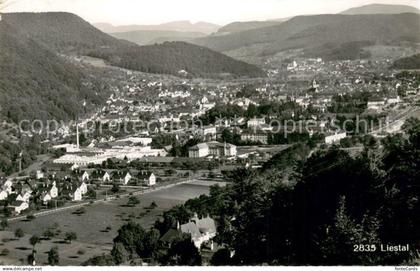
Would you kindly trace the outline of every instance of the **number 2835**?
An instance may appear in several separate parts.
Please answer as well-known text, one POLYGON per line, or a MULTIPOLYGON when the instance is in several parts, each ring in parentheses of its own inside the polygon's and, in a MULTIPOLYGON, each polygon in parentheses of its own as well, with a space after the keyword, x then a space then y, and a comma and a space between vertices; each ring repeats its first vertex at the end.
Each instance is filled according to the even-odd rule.
POLYGON ((358 244, 357 245, 353 245, 353 251, 356 252, 373 252, 377 250, 377 249, 376 245, 372 244, 373 245, 358 244))

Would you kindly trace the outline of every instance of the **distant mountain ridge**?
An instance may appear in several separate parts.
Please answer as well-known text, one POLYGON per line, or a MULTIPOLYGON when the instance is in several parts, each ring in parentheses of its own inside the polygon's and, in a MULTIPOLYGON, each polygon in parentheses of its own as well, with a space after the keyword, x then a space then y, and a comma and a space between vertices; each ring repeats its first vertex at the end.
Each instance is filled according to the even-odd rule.
POLYGON ((221 26, 215 24, 204 22, 191 23, 190 21, 175 21, 166 23, 154 25, 131 25, 115 26, 111 24, 107 23, 98 23, 92 24, 97 28, 102 31, 106 33, 116 33, 138 31, 146 31, 144 30, 153 31, 168 31, 191 32, 200 32, 205 34, 209 34, 217 31, 221 26))
POLYGON ((227 34, 245 31, 255 29, 271 26, 276 25, 277 25, 283 22, 280 21, 249 21, 245 22, 234 22, 224 26, 219 29, 218 28, 217 34, 227 34))
POLYGON ((110 35, 114 37, 119 39, 123 39, 140 45, 147 45, 157 43, 162 43, 168 41, 188 41, 193 39, 202 37, 207 36, 203 33, 199 32, 186 32, 174 31, 152 30, 138 30, 138 31, 110 33, 110 35))
POLYGON ((326 15, 298 16, 280 24, 272 26, 234 33, 228 35, 210 36, 204 38, 194 39, 194 43, 217 51, 224 52, 232 56, 235 52, 239 52, 244 56, 269 56, 287 50, 303 50, 306 56, 322 57, 329 59, 344 59, 359 58, 363 47, 371 45, 381 45, 400 44, 405 42, 414 44, 420 40, 420 29, 418 25, 420 18, 419 14, 409 13, 402 14, 347 15, 326 15))
POLYGON ((162 46, 151 46, 141 47, 131 42, 115 38, 100 31, 76 15, 68 13, 11 13, 3 15, 3 20, 21 32, 53 51, 64 53, 72 53, 99 56, 117 66, 146 72, 171 74, 178 75, 179 70, 187 70, 191 76, 211 76, 219 74, 230 74, 234 76, 260 76, 264 73, 258 68, 247 63, 236 60, 217 52, 191 44, 179 43, 169 43, 162 46), (138 60, 143 60, 140 64, 138 60))
POLYGON ((415 7, 406 5, 400 5, 378 4, 369 4, 371 5, 366 5, 349 9, 342 12, 341 13, 341 14, 348 15, 353 15, 374 14, 389 14, 410 13, 420 13, 420 10, 415 7))

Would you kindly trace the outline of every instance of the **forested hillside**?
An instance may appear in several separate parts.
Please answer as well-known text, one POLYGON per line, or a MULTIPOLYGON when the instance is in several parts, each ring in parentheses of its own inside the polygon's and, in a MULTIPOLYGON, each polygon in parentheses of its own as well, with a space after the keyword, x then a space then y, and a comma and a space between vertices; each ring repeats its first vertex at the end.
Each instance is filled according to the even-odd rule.
POLYGON ((392 68, 399 69, 420 69, 420 54, 417 54, 415 55, 403 58, 397 60, 393 63, 392 68))
POLYGON ((93 52, 89 55, 104 59, 113 65, 129 69, 152 73, 164 73, 178 75, 183 70, 187 72, 188 76, 199 77, 212 77, 227 76, 240 77, 242 76, 255 77, 265 76, 264 72, 255 66, 236 60, 224 55, 206 48, 183 42, 164 42, 166 43, 156 45, 136 47, 132 47, 122 50, 117 51, 111 50, 104 50, 93 52))
POLYGON ((222 52, 229 52, 240 51, 242 55, 252 55, 269 56, 290 49, 302 49, 307 56, 320 57, 327 59, 353 59, 361 56, 363 47, 371 45, 395 45, 414 44, 420 40, 420 29, 418 25, 420 15, 412 13, 398 14, 354 15, 328 15, 298 16, 278 25, 267 27, 220 36, 211 36, 194 40, 194 43, 222 52), (348 54, 349 47, 352 53, 348 54))
POLYGON ((205 34, 198 32, 191 32, 169 31, 145 30, 140 30, 136 31, 125 32, 113 33, 109 34, 119 39, 123 39, 135 43, 139 45, 147 45, 157 43, 162 43, 168 41, 188 41, 197 38, 205 36, 205 34))
POLYGON ((84 85, 87 81, 83 73, 76 67, 64 61, 54 53, 22 33, 3 20, 0 24, 0 95, 1 115, 15 122, 25 119, 39 119, 43 120, 50 119, 64 120, 73 119, 81 109, 84 98, 90 104, 100 104, 104 99, 104 95, 96 95, 101 91, 94 84, 84 85))

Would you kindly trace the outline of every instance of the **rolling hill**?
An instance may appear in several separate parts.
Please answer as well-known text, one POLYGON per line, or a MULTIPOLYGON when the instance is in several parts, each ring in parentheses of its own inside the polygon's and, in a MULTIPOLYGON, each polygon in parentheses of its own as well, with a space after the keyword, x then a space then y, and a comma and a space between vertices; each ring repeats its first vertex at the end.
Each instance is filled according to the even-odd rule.
POLYGON ((224 26, 220 28, 217 32, 217 34, 228 34, 240 32, 250 30, 266 27, 275 25, 279 25, 282 21, 249 21, 247 22, 234 22, 224 26))
POLYGON ((420 15, 411 13, 398 14, 354 15, 328 15, 298 16, 278 25, 251 30, 220 36, 210 36, 203 38, 195 39, 193 43, 232 55, 240 51, 244 59, 248 56, 254 56, 267 57, 286 50, 302 50, 306 56, 321 57, 328 59, 338 59, 357 58, 363 55, 362 48, 371 45, 399 45, 403 43, 417 43, 420 39, 420 29, 418 25, 420 15), (349 49, 353 52, 350 57, 344 48, 349 49))
POLYGON ((128 46, 130 42, 122 42, 100 31, 81 18, 71 13, 59 12, 49 12, 47 13, 9 13, 3 14, 3 20, 18 30, 47 47, 54 50, 65 52, 76 51, 81 53, 91 49, 102 48, 118 48, 124 44, 128 46))
POLYGON ((183 43, 168 43, 163 46, 159 45, 141 47, 131 42, 115 38, 100 31, 76 15, 68 13, 61 13, 50 12, 46 13, 11 13, 3 15, 3 20, 20 32, 53 51, 64 53, 73 53, 100 57, 119 67, 154 73, 165 73, 178 75, 179 70, 186 70, 193 76, 212 76, 222 74, 230 74, 234 76, 259 76, 264 73, 258 68, 249 64, 235 60, 222 54, 195 45, 183 43))
POLYGON ((14 122, 37 119, 45 120, 49 119, 64 120, 73 119, 82 108, 81 101, 86 100, 89 105, 102 103, 105 95, 96 95, 101 90, 95 87, 95 82, 83 74, 79 68, 64 61, 54 53, 35 41, 6 22, 0 21, 0 116, 6 116, 14 122))
POLYGON ((139 45, 145 45, 157 43, 162 43, 168 41, 187 41, 191 40, 195 38, 203 37, 206 35, 200 32, 188 32, 174 31, 152 30, 138 30, 138 31, 111 33, 110 33, 113 37, 126 40, 135 43, 139 45))
POLYGON ((420 54, 415 54, 417 55, 414 55, 396 60, 391 67, 391 68, 398 69, 405 69, 409 70, 414 69, 420 69, 420 54))
POLYGON ((166 42, 162 44, 145 46, 131 47, 117 52, 112 50, 104 50, 93 52, 91 56, 104 59, 113 65, 133 70, 151 73, 163 73, 177 75, 183 70, 187 72, 190 77, 223 77, 227 76, 232 77, 258 77, 265 76, 264 72, 255 66, 241 61, 236 60, 224 55, 206 48, 183 42, 166 42))
POLYGON ((143 31, 147 30, 150 31, 168 31, 191 32, 198 32, 206 34, 209 34, 217 31, 220 27, 219 25, 203 22, 192 23, 189 21, 176 21, 162 24, 154 25, 135 25, 115 26, 111 24, 107 23, 98 23, 94 24, 95 27, 102 31, 106 33, 118 33, 122 32, 143 31))
POLYGON ((376 4, 369 4, 371 5, 366 5, 349 9, 345 11, 341 12, 341 14, 348 15, 352 15, 373 14, 389 14, 410 13, 420 13, 420 10, 414 7, 406 5, 398 5, 376 4))

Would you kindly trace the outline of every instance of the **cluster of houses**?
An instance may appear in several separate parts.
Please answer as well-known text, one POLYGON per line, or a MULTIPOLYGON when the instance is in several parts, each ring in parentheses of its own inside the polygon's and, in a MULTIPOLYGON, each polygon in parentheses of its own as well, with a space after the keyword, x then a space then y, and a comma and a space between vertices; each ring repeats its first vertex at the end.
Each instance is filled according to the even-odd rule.
MULTIPOLYGON (((116 171, 110 171, 108 170, 103 173, 103 175, 101 179, 103 183, 111 183, 115 182, 112 180, 117 180, 123 185, 128 185, 133 179, 133 175, 131 175, 135 173, 126 172, 124 173, 120 171, 114 170, 116 171)), ((141 182, 145 185, 150 187, 156 185, 156 178, 155 174, 150 172, 144 171, 139 171, 136 176, 136 179, 140 182, 141 182)))
POLYGON ((135 182, 135 184, 145 185, 150 187, 156 185, 157 178, 155 174, 151 172, 142 170, 116 170, 114 169, 110 170, 106 169, 86 168, 81 168, 77 163, 71 166, 70 170, 74 173, 78 175, 80 180, 84 182, 94 182, 104 184, 117 183, 121 185, 128 185, 135 182))
POLYGON ((39 171, 32 177, 0 180, 0 201, 7 201, 7 208, 9 208, 12 214, 18 215, 29 208, 32 200, 36 204, 48 205, 52 201, 56 199, 72 201, 82 201, 84 197, 89 191, 88 185, 97 182, 101 184, 106 184, 117 183, 121 185, 129 185, 131 182, 134 185, 145 185, 149 187, 155 186, 157 181, 156 177, 153 173, 145 171, 129 171, 90 169, 83 170, 76 164, 70 168, 71 171, 52 172, 49 174, 39 171))
POLYGON ((7 201, 7 207, 10 211, 11 214, 19 215, 22 212, 29 209, 31 199, 35 197, 40 200, 42 204, 46 204, 53 199, 58 198, 58 189, 55 181, 50 180, 39 184, 34 180, 17 180, 5 179, 0 181, 2 183, 1 188, 0 197, 0 201, 7 201))

